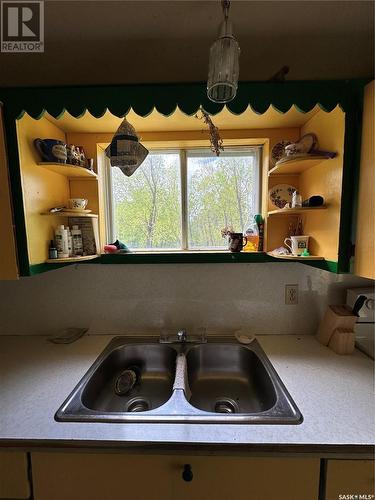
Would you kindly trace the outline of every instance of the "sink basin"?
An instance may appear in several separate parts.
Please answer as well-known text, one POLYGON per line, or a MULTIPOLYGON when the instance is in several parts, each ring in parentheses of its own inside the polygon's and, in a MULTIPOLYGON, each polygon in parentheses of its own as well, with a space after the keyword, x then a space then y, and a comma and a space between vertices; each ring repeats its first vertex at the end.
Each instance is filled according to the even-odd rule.
POLYGON ((204 411, 220 413, 255 413, 267 411, 275 405, 277 397, 276 392, 269 373, 255 352, 240 345, 210 344, 204 344, 190 349, 187 355, 188 381, 191 393, 190 403, 195 407, 204 411))
POLYGON ((54 415, 57 421, 118 422, 223 423, 254 424, 300 424, 303 417, 256 339, 247 347, 233 342, 233 338, 211 338, 207 344, 159 344, 157 339, 152 343, 150 339, 118 337, 111 341, 54 415))
POLYGON ((168 346, 155 344, 149 345, 122 345, 111 351, 99 365, 83 389, 81 398, 83 405, 90 409, 105 412, 121 412, 148 411, 159 407, 165 403, 172 395, 175 372, 176 353, 174 349, 168 346), (128 369, 134 369, 137 373, 137 381, 132 389, 125 395, 116 394, 115 388, 116 382, 123 372, 128 369))

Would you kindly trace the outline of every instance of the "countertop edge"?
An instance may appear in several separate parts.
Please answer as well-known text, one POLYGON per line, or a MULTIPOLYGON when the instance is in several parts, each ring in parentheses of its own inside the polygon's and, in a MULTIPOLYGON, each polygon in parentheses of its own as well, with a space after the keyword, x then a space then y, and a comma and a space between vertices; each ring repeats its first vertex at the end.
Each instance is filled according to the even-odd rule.
POLYGON ((319 456, 321 458, 350 458, 375 459, 375 445, 299 444, 265 444, 259 443, 255 444, 241 443, 236 444, 195 442, 197 443, 169 442, 110 441, 88 440, 35 440, 26 438, 21 440, 17 439, 10 439, 0 440, 0 449, 34 451, 56 449, 85 451, 90 450, 111 451, 128 451, 132 453, 140 452, 175 453, 186 453, 190 451, 199 454, 209 453, 242 455, 267 454, 319 456))

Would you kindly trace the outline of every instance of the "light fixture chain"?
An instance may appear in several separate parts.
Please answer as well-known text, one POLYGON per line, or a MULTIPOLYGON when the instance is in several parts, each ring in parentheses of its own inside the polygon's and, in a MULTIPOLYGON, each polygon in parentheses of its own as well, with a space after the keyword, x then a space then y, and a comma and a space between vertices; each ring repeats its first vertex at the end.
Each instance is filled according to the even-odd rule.
POLYGON ((230 0, 223 0, 221 1, 222 5, 222 8, 225 20, 229 19, 228 18, 230 5, 230 0))

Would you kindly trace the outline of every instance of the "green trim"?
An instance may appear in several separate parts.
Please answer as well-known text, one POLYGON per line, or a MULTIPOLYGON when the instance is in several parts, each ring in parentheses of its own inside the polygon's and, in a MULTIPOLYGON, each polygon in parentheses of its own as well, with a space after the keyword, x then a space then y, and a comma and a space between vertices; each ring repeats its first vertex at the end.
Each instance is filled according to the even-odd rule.
POLYGON ((335 273, 339 273, 339 269, 338 262, 325 260, 324 261, 320 260, 316 260, 318 261, 306 261, 302 263, 304 264, 316 268, 330 272, 335 273))
POLYGON ((101 264, 166 264, 215 263, 261 263, 273 261, 273 258, 262 252, 257 253, 245 252, 234 253, 226 252, 221 252, 215 253, 211 252, 181 253, 158 253, 142 254, 138 253, 118 254, 103 254, 101 257, 101 264))
MULTIPOLYGON (((94 117, 100 117, 108 110, 116 116, 121 117, 127 114, 131 108, 140 116, 148 116, 155 108, 162 114, 169 117, 177 107, 187 115, 194 115, 201 106, 212 115, 222 111, 223 105, 211 102, 206 96, 206 83, 192 83, 190 84, 154 84, 110 86, 21 88, 0 88, 0 100, 6 104, 11 103, 13 118, 20 118, 25 112, 34 118, 40 118, 46 111, 57 119, 66 111, 75 117, 81 117, 87 109, 94 117)), ((293 104, 302 112, 308 112, 318 104, 324 111, 332 111, 338 104, 345 112, 353 106, 351 97, 356 88, 364 86, 369 80, 362 79, 358 80, 314 81, 262 82, 240 82, 236 98, 226 106, 234 114, 243 113, 249 105, 256 113, 263 114, 271 105, 281 113, 286 113, 293 104)))
POLYGON ((23 195, 21 177, 19 165, 18 143, 17 136, 16 121, 6 106, 4 106, 3 114, 4 118, 4 126, 6 133, 5 138, 7 153, 11 193, 16 237, 17 253, 19 270, 20 276, 30 276, 29 268, 28 245, 23 200, 23 195))
POLYGON ((42 263, 30 266, 30 275, 34 275, 72 265, 79 265, 102 264, 106 265, 149 264, 199 264, 238 263, 265 263, 269 262, 282 264, 301 263, 332 272, 337 272, 337 262, 314 260, 307 261, 302 258, 297 260, 278 259, 270 256, 266 253, 262 252, 257 253, 245 252, 236 253, 224 252, 212 253, 214 252, 197 252, 195 253, 157 253, 143 254, 139 253, 117 254, 102 254, 98 259, 73 263, 42 263))
POLYGON ((64 267, 76 265, 97 264, 101 263, 100 256, 99 258, 87 261, 83 261, 74 263, 42 263, 30 265, 29 270, 29 274, 30 276, 39 274, 53 270, 56 270, 64 267))
POLYGON ((355 241, 355 229, 356 225, 359 182, 362 125, 363 103, 364 87, 353 89, 353 101, 357 104, 347 111, 345 118, 344 154, 343 165, 343 170, 339 238, 338 261, 338 272, 346 273, 350 271, 352 252, 352 247, 355 241))

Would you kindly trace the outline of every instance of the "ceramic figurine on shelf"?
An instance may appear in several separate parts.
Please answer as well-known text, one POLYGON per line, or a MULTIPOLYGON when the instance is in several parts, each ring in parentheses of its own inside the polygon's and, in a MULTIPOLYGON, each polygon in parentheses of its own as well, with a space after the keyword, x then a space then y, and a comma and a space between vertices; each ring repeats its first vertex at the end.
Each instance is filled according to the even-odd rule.
POLYGON ((70 146, 67 146, 67 163, 79 166, 80 164, 80 153, 76 146, 72 145, 68 145, 70 146))
POLYGON ((288 160, 289 159, 307 156, 324 156, 328 158, 333 158, 338 154, 330 151, 324 151, 319 149, 319 145, 318 140, 316 134, 310 133, 305 135, 298 141, 294 143, 291 143, 285 146, 285 154, 288 160))
POLYGON ((34 145, 41 157, 41 161, 49 162, 66 163, 67 159, 67 148, 66 144, 62 141, 55 139, 42 139, 38 138, 34 140, 34 145))
POLYGON ((84 150, 85 149, 81 146, 77 146, 76 148, 77 150, 79 162, 79 165, 83 167, 86 167, 86 158, 84 150))
POLYGON ((126 253, 131 253, 130 249, 123 243, 118 240, 117 239, 114 243, 105 245, 104 247, 105 253, 111 254, 126 253))

